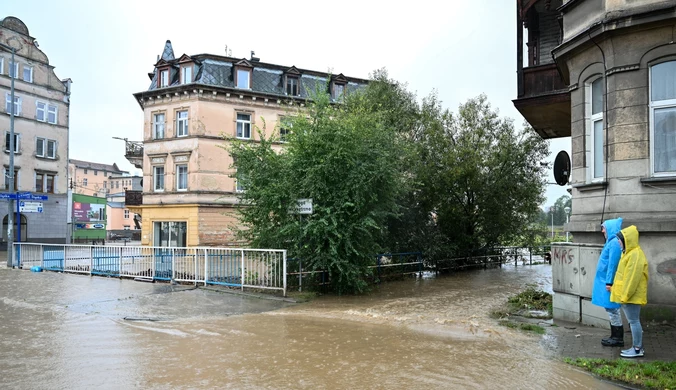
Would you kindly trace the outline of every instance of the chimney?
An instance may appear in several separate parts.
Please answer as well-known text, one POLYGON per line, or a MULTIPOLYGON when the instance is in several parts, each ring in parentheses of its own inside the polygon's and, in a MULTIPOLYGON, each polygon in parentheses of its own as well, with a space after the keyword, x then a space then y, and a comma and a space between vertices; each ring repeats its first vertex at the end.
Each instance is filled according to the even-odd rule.
POLYGON ((252 49, 251 54, 251 58, 249 59, 253 62, 259 62, 260 60, 260 58, 259 57, 255 57, 255 53, 252 49))

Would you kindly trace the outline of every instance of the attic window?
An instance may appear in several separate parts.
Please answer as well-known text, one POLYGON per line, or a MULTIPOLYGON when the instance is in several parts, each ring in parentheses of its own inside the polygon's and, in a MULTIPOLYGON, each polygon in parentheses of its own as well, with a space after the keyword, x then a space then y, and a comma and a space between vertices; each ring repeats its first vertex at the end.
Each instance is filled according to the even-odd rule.
POLYGON ((287 75, 286 78, 286 94, 292 96, 296 96, 300 95, 299 91, 299 79, 297 76, 287 75))
POLYGON ((333 87, 333 99, 338 100, 342 100, 343 97, 345 92, 345 85, 344 83, 334 82, 333 87))
POLYGON ((251 74, 251 70, 243 68, 238 68, 236 72, 236 87, 242 89, 250 89, 251 74))
POLYGON ((169 86, 169 70, 167 69, 160 71, 160 78, 159 83, 160 81, 160 87, 165 87, 169 86))
POLYGON ((192 78, 192 66, 190 65, 186 65, 188 66, 183 66, 181 69, 181 83, 184 84, 190 83, 193 81, 192 78))

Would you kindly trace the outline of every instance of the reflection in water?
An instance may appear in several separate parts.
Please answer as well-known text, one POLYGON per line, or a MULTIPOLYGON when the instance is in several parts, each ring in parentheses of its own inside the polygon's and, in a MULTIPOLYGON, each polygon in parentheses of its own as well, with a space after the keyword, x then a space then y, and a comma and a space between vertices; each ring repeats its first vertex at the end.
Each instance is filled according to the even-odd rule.
POLYGON ((438 388, 557 389, 561 388, 600 389, 612 387, 548 357, 539 342, 540 338, 497 326, 487 313, 530 282, 545 290, 551 289, 549 265, 464 272, 450 276, 384 283, 367 296, 323 297, 309 303, 297 305, 164 284, 151 284, 122 280, 51 273, 36 274, 13 270, 0 270, 0 382, 1 388, 275 388, 382 388, 438 388), (123 317, 155 320, 151 321, 125 321, 123 317))

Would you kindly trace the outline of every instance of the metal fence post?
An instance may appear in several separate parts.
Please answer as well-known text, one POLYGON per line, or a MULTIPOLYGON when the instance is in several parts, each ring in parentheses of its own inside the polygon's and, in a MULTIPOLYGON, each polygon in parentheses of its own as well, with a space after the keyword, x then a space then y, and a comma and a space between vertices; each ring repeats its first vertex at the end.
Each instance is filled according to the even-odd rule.
POLYGON ((207 284, 209 267, 208 269, 208 262, 209 264, 208 257, 208 249, 205 248, 204 251, 205 264, 204 267, 204 283, 205 287, 207 284))
POLYGON ((244 251, 242 248, 241 253, 241 288, 242 292, 244 290, 245 278, 245 264, 244 255, 244 251))
POLYGON ((286 297, 287 295, 287 251, 283 249, 283 296, 286 297))
POLYGON ((302 271, 302 259, 299 258, 299 292, 302 292, 302 276, 303 278, 302 271))

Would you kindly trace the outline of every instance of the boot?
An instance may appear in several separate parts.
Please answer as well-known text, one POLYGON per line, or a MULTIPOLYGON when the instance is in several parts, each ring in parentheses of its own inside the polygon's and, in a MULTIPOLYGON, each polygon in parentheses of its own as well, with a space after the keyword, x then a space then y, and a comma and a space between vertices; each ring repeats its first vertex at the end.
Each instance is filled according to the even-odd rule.
POLYGON ((612 337, 612 324, 610 324, 611 328, 611 335, 610 335, 607 337, 602 339, 602 344, 606 345, 603 343, 608 343, 609 341, 612 337))
POLYGON ((611 338, 606 340, 602 340, 602 345, 605 346, 616 347, 620 347, 624 346, 623 338, 624 334, 623 325, 619 326, 611 326, 611 338))

